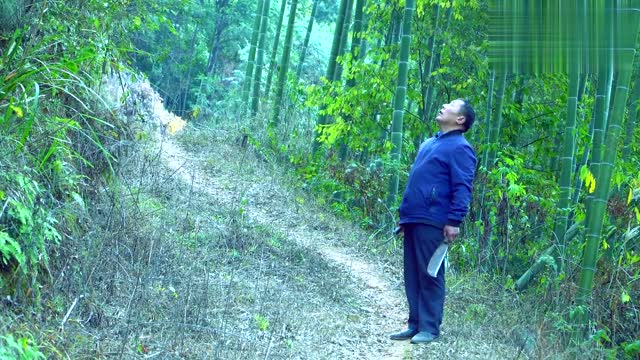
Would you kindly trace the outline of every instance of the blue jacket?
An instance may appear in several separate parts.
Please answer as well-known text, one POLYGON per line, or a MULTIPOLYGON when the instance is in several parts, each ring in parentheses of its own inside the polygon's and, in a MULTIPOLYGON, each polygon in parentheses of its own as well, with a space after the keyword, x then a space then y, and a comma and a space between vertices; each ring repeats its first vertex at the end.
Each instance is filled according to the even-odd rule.
POLYGON ((421 145, 417 156, 410 173, 407 184, 399 210, 400 218, 400 224, 411 223, 424 223, 442 228, 446 225, 459 226, 468 211, 472 195, 472 185, 477 161, 475 152, 460 130, 454 130, 428 139, 421 145))

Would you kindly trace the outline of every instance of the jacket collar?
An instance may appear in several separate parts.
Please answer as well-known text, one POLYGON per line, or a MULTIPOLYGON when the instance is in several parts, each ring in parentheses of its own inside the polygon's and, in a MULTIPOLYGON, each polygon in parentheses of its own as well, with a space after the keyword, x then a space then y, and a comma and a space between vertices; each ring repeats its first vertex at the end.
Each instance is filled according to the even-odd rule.
POLYGON ((437 139, 444 137, 455 135, 462 135, 464 131, 457 129, 456 130, 452 130, 445 133, 443 133, 440 131, 437 132, 435 136, 436 140, 437 139))

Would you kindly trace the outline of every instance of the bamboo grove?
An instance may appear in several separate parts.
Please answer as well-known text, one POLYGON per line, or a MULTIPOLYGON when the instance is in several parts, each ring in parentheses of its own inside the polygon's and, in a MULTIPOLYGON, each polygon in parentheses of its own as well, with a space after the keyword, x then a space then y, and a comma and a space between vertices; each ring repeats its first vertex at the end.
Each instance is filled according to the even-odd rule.
MULTIPOLYGON (((379 251, 397 251, 402 244, 388 234, 396 222, 399 190, 403 189, 412 163, 421 142, 438 130, 434 119, 441 105, 457 98, 467 99, 477 111, 476 125, 465 135, 476 150, 479 160, 470 212, 462 227, 463 238, 450 249, 452 268, 500 282, 507 296, 532 296, 550 320, 539 327, 568 344, 580 344, 597 335, 600 345, 633 357, 640 354, 640 133, 637 125, 640 102, 640 63, 637 56, 640 0, 570 2, 489 0, 125 0, 103 2, 55 1, 53 16, 42 34, 19 30, 5 15, 17 4, 45 10, 39 1, 0 1, 0 111, 0 125, 10 129, 11 120, 20 124, 10 141, 12 154, 33 150, 23 136, 31 131, 27 109, 37 108, 41 96, 62 97, 59 91, 85 73, 89 74, 78 86, 83 92, 108 72, 130 67, 145 74, 164 99, 168 109, 196 124, 211 120, 215 128, 223 121, 238 123, 245 136, 263 157, 292 165, 304 186, 325 206, 374 234, 363 247, 379 251), (24 73, 7 70, 14 57, 38 50, 52 60, 32 68, 28 60, 22 62, 24 73), (47 39, 63 33, 64 41, 31 48, 22 44, 45 34, 47 39), (55 20, 65 15, 65 6, 70 6, 80 30, 55 20), (21 89, 20 79, 36 79, 21 89), (56 82, 46 77, 55 69, 56 82)), ((45 244, 58 244, 59 238, 43 231, 55 227, 55 219, 42 215, 39 247, 30 262, 46 256, 45 244)), ((76 115, 70 113, 38 126, 96 137, 74 122, 56 123, 76 115)), ((76 154, 67 133, 45 138, 54 155, 76 154)), ((11 256, 9 242, 0 228, 0 252, 4 259, 11 256)), ((88 154, 105 154, 107 146, 94 140, 88 154)), ((33 154, 42 168, 49 169, 47 151, 33 154)), ((98 129, 115 126, 78 115, 98 129)), ((35 205, 43 189, 39 188, 29 197, 35 205)), ((59 193, 78 193, 75 183, 59 193)), ((0 188, 0 206, 5 196, 0 188)))
MULTIPOLYGON (((440 104, 456 98, 469 98, 477 109, 483 109, 479 123, 470 136, 481 158, 472 213, 466 224, 467 237, 464 254, 455 259, 459 265, 477 267, 486 272, 508 275, 507 286, 523 291, 533 280, 538 288, 563 288, 575 305, 555 302, 554 310, 563 305, 567 321, 583 336, 589 328, 612 325, 601 322, 604 303, 599 285, 623 271, 627 279, 606 294, 608 306, 623 312, 633 307, 628 300, 638 296, 638 261, 639 185, 636 119, 639 92, 636 83, 638 66, 634 64, 638 20, 633 11, 623 12, 618 9, 639 9, 635 1, 617 1, 611 9, 596 1, 557 10, 549 2, 529 3, 528 16, 528 21, 520 25, 510 20, 488 29, 487 22, 496 21, 497 13, 524 11, 505 2, 453 1, 367 1, 340 0, 326 70, 320 82, 306 79, 302 70, 314 17, 306 19, 307 26, 295 78, 287 83, 283 73, 290 67, 291 36, 285 38, 276 95, 273 99, 266 89, 261 101, 262 113, 271 107, 272 114, 265 126, 271 129, 290 129, 296 126, 279 122, 282 115, 291 122, 291 102, 311 111, 305 140, 299 132, 278 136, 283 150, 318 192, 326 194, 327 202, 338 212, 358 220, 366 226, 382 229, 391 225, 399 188, 406 179, 408 168, 420 142, 435 130, 433 118, 440 104), (503 25, 515 33, 511 47, 505 50, 503 40, 491 49, 491 38, 503 25), (573 23, 547 21, 553 12, 580 14, 573 23), (576 35, 577 39, 561 38, 542 43, 546 31, 552 33, 576 35), (543 25, 539 34, 528 30, 536 20, 543 25), (562 49, 562 45, 574 40, 573 53, 562 49), (615 161, 621 151, 623 161, 615 161), (290 94, 288 99, 282 97, 283 91, 290 94), (593 299, 594 287, 599 299, 593 299)), ((260 71, 251 72, 251 64, 262 64, 249 53, 244 89, 262 82, 260 71)), ((254 35, 265 30, 256 19, 266 13, 259 3, 255 14, 254 35)), ((302 17, 294 20, 296 1, 291 2, 287 35, 302 17)), ((637 331, 638 317, 621 327, 637 331)), ((259 122, 258 110, 252 102, 251 115, 259 122)), ((618 343, 632 340, 618 332, 618 343)))

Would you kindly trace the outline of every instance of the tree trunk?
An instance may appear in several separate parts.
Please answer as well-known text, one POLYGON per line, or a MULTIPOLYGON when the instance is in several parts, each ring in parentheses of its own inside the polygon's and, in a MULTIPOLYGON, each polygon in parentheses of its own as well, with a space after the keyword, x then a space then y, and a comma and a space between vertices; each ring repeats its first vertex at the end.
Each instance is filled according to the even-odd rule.
MULTIPOLYGON (((485 135, 484 139, 486 145, 491 136, 492 112, 492 105, 494 93, 495 74, 495 70, 491 69, 490 73, 487 103, 486 118, 484 123, 485 129, 485 135)), ((481 164, 486 170, 486 166, 488 159, 488 151, 483 151, 482 160, 481 164)))
MULTIPOLYGON (((526 288, 533 279, 543 268, 546 263, 549 256, 553 256, 558 270, 562 269, 563 265, 560 258, 564 252, 559 246, 564 245, 565 248, 567 242, 576 234, 571 232, 576 225, 575 223, 571 228, 564 233, 563 243, 560 245, 560 237, 557 238, 558 243, 558 247, 554 244, 543 253, 537 260, 516 282, 516 289, 520 291, 526 288)), ((574 191, 568 207, 571 209, 577 204, 580 190, 582 183, 578 174, 582 165, 586 165, 589 154, 592 140, 588 140, 585 146, 581 161, 577 166, 572 164, 572 171, 574 172, 575 180, 574 191)), ((586 76, 584 73, 580 79, 580 83, 577 94, 577 102, 580 102, 586 85, 586 76)), ((593 133, 596 109, 590 122, 588 134, 589 139, 593 139, 593 133)), ((606 91, 600 87, 607 82, 604 81, 599 84, 597 93, 603 94, 602 99, 604 99, 606 91)), ((573 217, 570 209, 567 217, 567 223, 572 222, 573 217)), ((559 203, 558 209, 563 209, 562 204, 559 203)), ((554 233, 558 235, 558 230, 554 229, 554 233)), ((569 85, 570 94, 573 86, 569 85)), ((600 109, 597 103, 596 108, 600 109)))
POLYGON ((506 72, 500 72, 498 75, 498 81, 499 87, 496 95, 496 105, 492 122, 488 126, 490 127, 489 132, 489 136, 486 142, 486 147, 487 155, 484 159, 483 167, 488 170, 492 166, 496 159, 496 155, 498 146, 498 141, 500 137, 500 132, 502 120, 502 112, 504 95, 506 87, 506 72))
POLYGON ((222 38, 222 35, 229 24, 228 20, 223 13, 223 9, 229 5, 229 0, 215 2, 215 14, 216 18, 214 32, 213 37, 211 40, 211 45, 207 63, 207 75, 210 76, 214 74, 216 69, 217 61, 217 55, 219 51, 222 38))
POLYGON ((425 56, 424 64, 420 72, 421 88, 421 93, 422 99, 420 109, 420 117, 425 124, 428 123, 428 118, 426 113, 428 90, 430 85, 431 73, 433 72, 432 65, 432 61, 435 50, 436 36, 438 30, 440 7, 439 3, 437 3, 433 5, 434 17, 434 22, 433 31, 427 43, 428 58, 425 56))
POLYGON ((287 0, 281 0, 281 6, 273 44, 269 64, 269 68, 266 85, 265 86, 265 98, 269 97, 272 80, 273 74, 276 67, 276 62, 277 52, 279 45, 280 36, 287 0))
POLYGON ((255 61, 256 49, 259 38, 262 15, 263 4, 265 0, 258 0, 255 19, 253 26, 253 30, 245 73, 245 77, 243 86, 242 101, 248 108, 249 104, 248 102, 250 94, 253 77, 255 61))
MULTIPOLYGON (((403 16, 402 12, 396 9, 396 4, 393 4, 393 10, 391 15, 391 19, 389 31, 389 39, 388 43, 393 45, 398 44, 400 38, 403 16)), ((389 58, 395 58, 397 55, 397 51, 395 47, 391 49, 389 58)))
MULTIPOLYGON (((490 127, 492 115, 492 107, 494 92, 495 72, 492 68, 490 71, 488 88, 486 113, 484 122, 485 132, 484 140, 486 144, 490 135, 490 127)), ((483 185, 479 194, 480 199, 476 217, 477 220, 484 222, 483 218, 484 210, 486 185, 483 185)), ((479 240, 479 254, 486 254, 486 243, 479 240)), ((485 164, 486 159, 488 155, 488 151, 484 150, 482 154, 481 164, 485 164)), ((481 227, 477 227, 476 239, 482 239, 481 227)), ((487 169, 483 166, 481 170, 487 174, 487 169)))
MULTIPOLYGON (((352 60, 351 61, 352 65, 356 63, 356 59, 360 59, 361 46, 363 22, 363 9, 367 0, 356 0, 354 21, 353 24, 353 31, 351 51, 352 60)), ((355 86, 355 78, 351 77, 347 82, 347 87, 351 87, 355 86)))
MULTIPOLYGON (((487 124, 490 126, 490 135, 487 144, 489 144, 485 148, 488 153, 485 159, 487 162, 482 166, 488 171, 495 161, 498 147, 499 146, 500 132, 502 120, 502 112, 504 100, 504 96, 506 87, 506 73, 503 69, 498 75, 499 88, 496 97, 496 106, 494 115, 491 124, 487 124)), ((484 243, 485 245, 483 257, 481 257, 487 261, 484 266, 489 267, 492 262, 490 261, 493 248, 494 233, 493 232, 496 224, 488 224, 488 232, 486 232, 484 243)), ((484 198, 486 187, 483 187, 482 193, 484 198)))
POLYGON ((184 116, 186 111, 187 101, 190 89, 192 74, 193 64, 195 56, 196 47, 195 42, 196 44, 197 35, 199 32, 199 27, 197 24, 194 29, 193 36, 192 35, 191 45, 192 53, 189 60, 190 64, 187 74, 186 79, 182 87, 182 100, 180 106, 179 112, 180 116, 184 116))
MULTIPOLYGON (((343 28, 341 32, 340 47, 339 45, 338 57, 342 58, 345 53, 345 50, 347 46, 349 31, 351 23, 352 12, 353 8, 353 0, 348 0, 348 1, 343 28)), ((335 73, 333 77, 334 81, 340 81, 342 77, 343 65, 342 66, 343 59, 340 61, 336 61, 336 66, 335 73)))
POLYGON ((309 22, 307 28, 305 37, 297 68, 296 74, 296 78, 299 79, 301 74, 309 43, 315 18, 316 13, 319 0, 314 0, 310 17, 309 22))
MULTIPOLYGON (((585 152, 588 156, 588 151, 592 137, 593 121, 590 120, 589 124, 588 137, 587 143, 583 152, 583 156, 581 158, 580 163, 577 163, 578 159, 577 152, 578 136, 574 136, 574 147, 576 152, 573 163, 574 175, 574 183, 576 184, 571 200, 571 208, 574 209, 577 203, 577 197, 579 196, 581 183, 579 183, 579 171, 581 168, 582 164, 586 164, 587 158, 584 157, 585 152)), ((580 106, 584 94, 586 90, 586 86, 588 82, 588 72, 583 72, 580 79, 577 102, 578 102, 580 119, 575 121, 579 124, 584 123, 586 113, 583 106, 580 106)), ((572 222, 574 213, 572 210, 569 214, 568 222, 572 222)))
POLYGON ((347 9, 349 4, 350 4, 350 0, 341 0, 338 16, 336 22, 329 61, 326 73, 326 80, 332 81, 335 79, 334 76, 337 64, 337 58, 339 54, 342 37, 342 32, 344 28, 344 23, 346 20, 347 9))
POLYGON ((394 167, 390 181, 388 195, 386 204, 389 209, 394 208, 398 192, 400 164, 400 160, 402 145, 404 106, 407 89, 407 83, 410 53, 411 32, 413 16, 415 9, 415 0, 406 0, 402 25, 402 32, 400 48, 399 64, 397 85, 395 93, 394 104, 394 110, 392 120, 392 129, 391 140, 392 144, 391 157, 394 167))
POLYGON ((623 161, 628 161, 633 148, 634 142, 634 136, 635 128, 638 116, 638 112, 640 104, 640 78, 636 78, 634 85, 633 90, 628 109, 628 117, 626 127, 626 133, 622 155, 623 161))
POLYGON ((253 84, 253 89, 251 107, 251 114, 252 118, 256 116, 259 107, 261 83, 264 59, 264 53, 266 42, 266 34, 268 26, 268 19, 270 3, 270 0, 264 0, 259 39, 256 60, 256 66, 253 84))
MULTIPOLYGON (((350 66, 353 67, 357 62, 359 50, 360 50, 362 25, 363 9, 365 0, 356 0, 356 4, 353 26, 353 32, 350 52, 351 56, 350 66)), ((340 142, 339 159, 341 163, 345 163, 348 156, 348 135, 341 137, 340 142)), ((347 89, 355 86, 356 82, 354 77, 350 77, 346 82, 347 89)), ((351 117, 349 115, 347 122, 351 121, 351 117)))
POLYGON ((554 227, 554 232, 558 247, 555 256, 558 272, 562 273, 565 256, 565 235, 567 227, 568 216, 570 211, 571 199, 571 176, 573 172, 573 160, 575 156, 576 118, 577 110, 577 106, 580 78, 579 69, 570 70, 569 79, 569 94, 567 104, 567 118, 564 132, 563 149, 560 159, 560 164, 561 170, 559 180, 559 194, 556 217, 554 227))
POLYGON ((589 126, 587 142, 584 149, 580 162, 574 169, 577 176, 575 176, 575 182, 574 191, 572 199, 572 206, 575 206, 578 202, 581 188, 583 183, 579 176, 579 172, 583 166, 587 166, 593 141, 593 133, 595 124, 595 116, 592 115, 589 126))
MULTIPOLYGON (((521 291, 525 289, 530 283, 537 274, 542 270, 544 266, 550 263, 553 263, 553 258, 552 256, 557 246, 552 245, 543 252, 543 253, 529 269, 516 281, 515 288, 516 290, 521 291)), ((582 221, 574 224, 566 231, 565 235, 565 239, 567 242, 573 239, 578 233, 579 228, 582 224, 582 221)))
MULTIPOLYGON (((361 23, 361 28, 359 37, 360 45, 359 43, 358 59, 363 60, 367 53, 368 44, 365 36, 361 35, 366 32, 368 27, 368 19, 364 13, 364 9, 366 8, 366 0, 363 0, 363 5, 362 9, 363 13, 361 17, 362 18, 361 23)), ((356 3, 356 8, 358 6, 356 3)))
MULTIPOLYGON (((595 179, 599 179, 599 173, 602 160, 602 148, 605 137, 605 129, 606 119, 609 100, 610 88, 612 84, 613 74, 612 66, 599 71, 598 78, 597 90, 594 107, 594 123, 591 149, 590 170, 595 179)), ((585 205, 588 210, 590 207, 595 194, 590 194, 586 196, 585 205)), ((587 222, 586 226, 590 226, 590 222, 587 222)))
POLYGON ((270 125, 275 126, 278 124, 280 116, 280 110, 282 106, 284 90, 286 83, 290 60, 291 48, 293 37, 298 0, 292 0, 290 10, 287 28, 281 61, 275 98, 273 105, 271 120, 270 125))
MULTIPOLYGON (((582 329, 587 329, 589 317, 587 309, 593 286, 593 280, 596 270, 596 261, 601 240, 602 230, 614 167, 617 155, 618 143, 620 137, 635 55, 635 47, 639 24, 637 12, 625 9, 615 13, 616 21, 612 21, 616 34, 627 34, 627 27, 631 30, 626 40, 627 44, 617 44, 618 52, 615 64, 618 68, 614 102, 608 123, 604 149, 608 149, 603 153, 594 147, 593 156, 598 152, 603 155, 596 178, 595 196, 587 206, 587 222, 586 243, 583 254, 579 285, 576 300, 577 307, 582 310, 577 318, 579 325, 583 325, 582 329)), ((578 336, 583 334, 582 330, 577 332, 578 336)))
MULTIPOLYGON (((424 115, 427 122, 431 118, 435 93, 435 81, 433 78, 432 73, 439 67, 440 63, 441 49, 443 45, 443 37, 438 41, 434 41, 434 46, 429 65, 430 70, 427 74, 427 82, 429 85, 425 101, 425 113, 424 115)), ((444 35, 449 29, 453 12, 453 6, 450 6, 446 12, 447 21, 444 30, 440 29, 437 33, 444 35)))

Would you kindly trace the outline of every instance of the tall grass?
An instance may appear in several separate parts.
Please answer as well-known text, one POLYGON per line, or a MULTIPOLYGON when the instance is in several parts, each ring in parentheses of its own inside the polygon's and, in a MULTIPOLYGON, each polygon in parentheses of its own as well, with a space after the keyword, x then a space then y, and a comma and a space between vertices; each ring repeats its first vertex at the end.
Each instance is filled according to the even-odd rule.
POLYGON ((123 121, 110 112, 95 89, 106 72, 116 71, 116 51, 103 44, 105 25, 101 25, 97 19, 97 8, 90 4, 83 12, 69 8, 60 2, 43 2, 31 6, 22 26, 9 33, 0 33, 0 295, 9 297, 16 303, 39 304, 41 284, 48 281, 50 255, 63 240, 74 238, 73 228, 78 228, 78 220, 85 207, 84 197, 93 191, 91 184, 98 178, 111 175, 117 159, 117 144, 126 139, 128 133, 123 121), (71 23, 77 24, 73 30, 68 27, 71 23))

